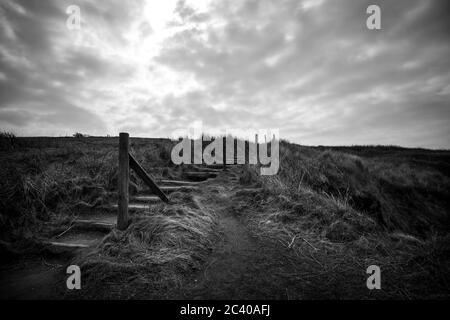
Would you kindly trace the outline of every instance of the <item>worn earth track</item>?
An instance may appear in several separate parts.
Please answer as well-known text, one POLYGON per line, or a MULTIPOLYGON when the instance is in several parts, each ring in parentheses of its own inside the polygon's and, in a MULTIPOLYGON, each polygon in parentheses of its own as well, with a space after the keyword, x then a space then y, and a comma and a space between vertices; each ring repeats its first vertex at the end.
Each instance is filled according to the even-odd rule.
POLYGON ((239 173, 240 167, 233 167, 208 187, 220 187, 220 193, 211 193, 214 197, 208 199, 207 210, 215 210, 218 217, 218 231, 220 241, 216 242, 213 250, 203 269, 185 281, 180 292, 170 298, 183 299, 300 299, 310 295, 303 288, 303 282, 299 267, 302 260, 280 243, 262 240, 255 237, 247 227, 244 219, 240 218, 233 208, 230 200, 235 192, 239 191, 241 187, 234 178, 239 173))

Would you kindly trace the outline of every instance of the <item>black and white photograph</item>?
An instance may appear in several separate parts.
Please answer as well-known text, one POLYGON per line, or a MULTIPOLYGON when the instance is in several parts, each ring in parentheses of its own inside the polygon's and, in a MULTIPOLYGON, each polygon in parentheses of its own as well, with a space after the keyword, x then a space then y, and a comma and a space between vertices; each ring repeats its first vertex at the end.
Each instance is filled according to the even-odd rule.
POLYGON ((167 312, 180 319, 263 317, 269 319, 277 312, 276 300, 288 303, 323 300, 450 300, 450 1, 441 0, 0 0, 0 300, 145 300, 153 304, 176 301, 167 312))

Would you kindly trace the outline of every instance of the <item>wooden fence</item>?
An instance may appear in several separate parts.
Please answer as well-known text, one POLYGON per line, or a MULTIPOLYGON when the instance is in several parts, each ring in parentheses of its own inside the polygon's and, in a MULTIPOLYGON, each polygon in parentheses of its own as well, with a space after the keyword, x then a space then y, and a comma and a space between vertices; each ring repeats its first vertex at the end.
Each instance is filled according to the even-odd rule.
POLYGON ((129 194, 130 168, 143 180, 153 193, 159 197, 163 201, 168 203, 169 201, 167 196, 157 185, 144 169, 129 152, 129 133, 120 133, 119 138, 119 152, 118 201, 118 209, 117 228, 120 230, 125 230, 128 226, 130 221, 128 212, 129 194))
MULTIPOLYGON (((129 194, 130 168, 143 180, 153 193, 159 197, 163 201, 167 203, 169 202, 167 195, 162 191, 146 171, 142 167, 130 153, 129 148, 129 133, 120 133, 119 138, 119 161, 118 206, 117 228, 120 230, 125 230, 128 226, 130 221, 128 212, 129 194)), ((223 154, 224 158, 223 163, 223 169, 225 170, 227 166, 225 159, 226 155, 226 137, 223 137, 223 154)), ((235 151, 237 148, 237 141, 233 141, 233 162, 236 156, 235 151)), ((258 135, 255 135, 256 151, 258 157, 259 150, 258 135)), ((245 146, 244 150, 249 150, 249 142, 245 140, 245 146)), ((244 152, 244 158, 248 157, 250 156, 244 152)))

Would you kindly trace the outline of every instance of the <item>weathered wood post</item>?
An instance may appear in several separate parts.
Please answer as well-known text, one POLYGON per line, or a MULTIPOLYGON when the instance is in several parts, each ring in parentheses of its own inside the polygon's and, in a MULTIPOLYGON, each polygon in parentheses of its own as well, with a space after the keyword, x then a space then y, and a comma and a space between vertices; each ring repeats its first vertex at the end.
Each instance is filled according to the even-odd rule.
POLYGON ((247 138, 244 142, 245 143, 244 146, 244 162, 245 164, 249 164, 250 160, 250 156, 249 141, 247 138))
POLYGON ((224 135, 223 140, 223 169, 226 170, 226 138, 224 135))
POLYGON ((259 147, 258 138, 258 134, 255 134, 255 138, 256 150, 256 161, 258 164, 259 154, 259 147))
POLYGON ((124 230, 128 227, 129 221, 128 211, 129 191, 129 133, 120 133, 119 138, 119 160, 118 183, 118 209, 117 228, 120 230, 124 230))

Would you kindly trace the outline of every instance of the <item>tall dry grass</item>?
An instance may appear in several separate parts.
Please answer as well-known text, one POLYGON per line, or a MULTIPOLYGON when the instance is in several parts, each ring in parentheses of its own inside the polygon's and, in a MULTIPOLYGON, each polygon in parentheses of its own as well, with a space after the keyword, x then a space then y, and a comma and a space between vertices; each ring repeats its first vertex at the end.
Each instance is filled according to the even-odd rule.
POLYGON ((280 168, 278 185, 282 185, 283 192, 288 194, 294 199, 301 194, 300 189, 307 188, 334 201, 341 202, 358 211, 366 214, 372 218, 381 226, 390 230, 399 230, 419 236, 438 231, 448 230, 450 220, 448 213, 450 194, 450 179, 448 173, 433 166, 424 167, 416 165, 410 158, 406 157, 401 161, 386 157, 381 159, 373 158, 366 158, 338 151, 314 149, 285 143, 281 143, 280 152, 280 168))
POLYGON ((239 180, 246 189, 236 193, 233 206, 234 211, 244 217, 255 235, 281 243, 309 262, 302 266, 304 273, 311 276, 311 282, 318 288, 326 282, 328 287, 318 296, 333 298, 372 298, 361 284, 364 279, 365 268, 371 264, 380 265, 383 271, 386 290, 373 297, 384 298, 444 298, 449 296, 450 287, 449 205, 449 177, 439 157, 429 157, 427 165, 419 165, 409 156, 398 155, 399 149, 395 149, 396 154, 391 156, 383 149, 383 157, 375 157, 371 147, 371 158, 329 149, 304 147, 282 142, 280 149, 280 172, 275 176, 259 176, 257 167, 247 166, 239 180))
POLYGON ((206 209, 188 194, 172 196, 175 204, 154 206, 150 207, 149 212, 143 212, 133 217, 133 222, 126 231, 115 230, 108 235, 97 248, 87 255, 80 257, 75 261, 84 271, 84 278, 87 284, 86 290, 90 297, 100 298, 119 297, 123 296, 128 298, 136 291, 142 290, 143 283, 149 284, 145 294, 139 292, 140 298, 144 296, 161 298, 166 294, 180 286, 184 277, 189 276, 192 272, 201 268, 213 246, 215 237, 216 215, 212 212, 206 209), (103 290, 106 283, 114 283, 113 288, 120 288, 120 292, 110 292, 103 290), (135 287, 132 281, 139 277, 135 287), (190 202, 185 198, 190 196, 190 202), (165 287, 159 289, 160 284, 165 287))
MULTIPOLYGON (((106 138, 84 137, 83 139, 67 137, 59 138, 15 138, 15 149, 0 150, 0 240, 4 243, 19 243, 25 240, 36 241, 49 235, 57 226, 71 220, 78 212, 80 207, 93 208, 108 204, 115 199, 115 193, 117 189, 117 138, 106 138)), ((152 167, 167 164, 170 145, 157 140, 151 140, 131 139, 132 149, 145 167, 150 171, 152 167)), ((143 188, 143 183, 132 173, 131 180, 131 193, 137 192, 143 188)), ((159 177, 158 171, 151 173, 159 177)))
MULTIPOLYGON (((24 253, 39 254, 43 248, 39 244, 53 235, 65 230, 80 213, 94 213, 117 201, 117 138, 76 137, 72 138, 19 138, 18 147, 0 154, 0 250, 6 264, 10 255, 20 255, 24 253)), ((87 255, 75 258, 78 265, 82 266, 84 283, 89 284, 81 297, 121 297, 128 298, 132 296, 134 280, 138 279, 138 285, 150 285, 150 289, 144 287, 143 292, 156 295, 158 284, 170 284, 171 288, 177 285, 183 275, 201 266, 211 248, 214 235, 215 214, 203 208, 199 201, 188 192, 171 194, 172 205, 159 205, 133 214, 134 221, 126 231, 114 230, 103 239, 102 243, 87 255), (104 290, 110 281, 117 284, 116 289, 104 290)), ((179 168, 172 168, 170 161, 171 142, 166 140, 146 139, 131 139, 131 151, 146 170, 158 179, 165 175, 178 174, 179 168), (161 167, 169 167, 165 172, 161 167)), ((130 187, 131 194, 145 190, 143 183, 132 173, 130 187)), ((160 298, 168 288, 157 294, 160 298)))

